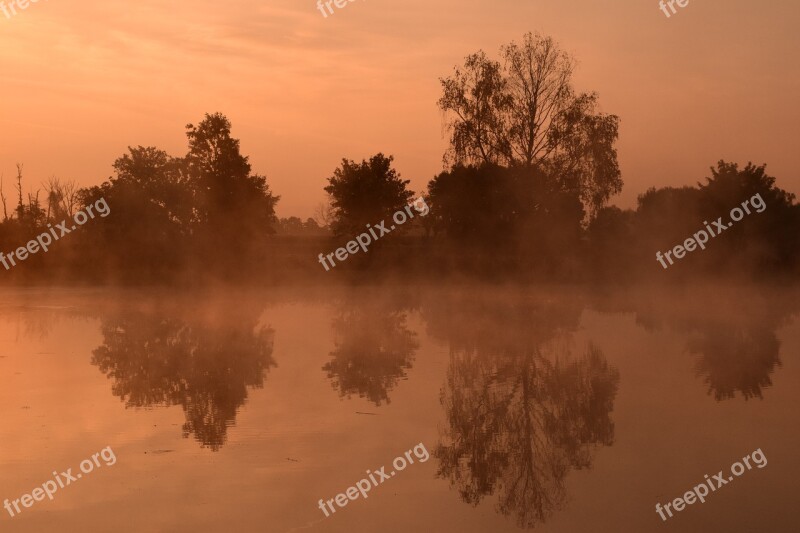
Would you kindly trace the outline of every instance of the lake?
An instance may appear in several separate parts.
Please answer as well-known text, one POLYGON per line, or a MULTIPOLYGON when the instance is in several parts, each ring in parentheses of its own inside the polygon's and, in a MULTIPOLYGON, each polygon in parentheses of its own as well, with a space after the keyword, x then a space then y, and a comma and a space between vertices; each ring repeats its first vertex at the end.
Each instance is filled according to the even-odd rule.
POLYGON ((90 472, 18 512, 2 511, 3 531, 260 532, 329 531, 578 532, 789 532, 799 524, 800 450, 799 292, 797 288, 712 285, 591 290, 572 286, 441 285, 222 289, 187 291, 96 288, 0 289, 0 435, 1 499, 15 500, 89 459, 90 472), (664 521, 655 510, 687 492, 759 449, 767 465, 751 468, 664 521), (382 468, 393 473, 354 498, 335 498, 382 468), (111 464, 91 456, 110 447, 116 460, 111 464))

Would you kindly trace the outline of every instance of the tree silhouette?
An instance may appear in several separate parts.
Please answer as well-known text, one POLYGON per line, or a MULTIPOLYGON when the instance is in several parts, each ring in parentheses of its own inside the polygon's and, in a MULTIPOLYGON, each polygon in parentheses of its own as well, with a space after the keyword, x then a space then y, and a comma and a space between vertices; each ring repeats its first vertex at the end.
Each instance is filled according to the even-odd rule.
POLYGON ((700 332, 688 342, 688 350, 700 356, 696 364, 697 375, 703 378, 708 387, 709 394, 713 394, 717 401, 734 398, 738 390, 745 400, 753 398, 763 399, 762 389, 772 386, 771 375, 777 367, 782 366, 779 356, 780 344, 774 332, 765 328, 738 328, 728 324, 719 324, 701 328, 700 332))
POLYGON ((496 494, 499 513, 515 517, 520 527, 534 527, 563 506, 566 500, 565 479, 570 470, 591 467, 594 448, 613 444, 614 426, 610 416, 619 381, 619 373, 610 367, 599 349, 590 344, 584 354, 575 357, 569 347, 569 331, 577 326, 581 305, 567 300, 555 304, 526 298, 512 299, 463 294, 438 299, 423 307, 431 335, 448 339, 450 347, 450 361, 441 396, 447 423, 435 452, 440 461, 438 475, 449 480, 467 504, 476 505, 485 497, 496 494))
POLYGON ((190 149, 184 158, 175 158, 155 147, 133 147, 113 163, 117 175, 100 185, 79 191, 79 197, 84 206, 104 197, 114 213, 100 224, 87 225, 80 238, 83 254, 76 254, 80 267, 92 271, 98 270, 105 264, 110 275, 129 281, 150 280, 177 277, 188 269, 192 272, 226 274, 234 269, 243 274, 246 266, 256 265, 264 249, 265 236, 273 233, 277 220, 274 209, 279 197, 273 195, 263 176, 252 174, 248 158, 240 153, 239 141, 231 136, 231 124, 223 114, 209 114, 196 126, 189 124, 186 132, 190 149))
POLYGON ((203 258, 223 268, 232 266, 229 257, 248 257, 260 236, 272 233, 277 222, 274 209, 279 198, 272 194, 264 176, 252 174, 248 158, 240 153, 239 140, 231 137, 231 123, 223 114, 205 114, 205 119, 196 126, 189 124, 186 132, 189 142, 189 151, 185 159, 188 180, 194 190, 197 231, 203 258))
POLYGON ((596 94, 576 94, 572 86, 574 60, 549 37, 526 33, 521 44, 513 42, 501 48, 502 63, 491 59, 482 50, 468 56, 462 68, 456 68, 451 76, 440 80, 444 91, 437 105, 448 116, 447 127, 451 134, 450 148, 444 159, 455 164, 471 164, 490 163, 508 167, 520 166, 537 168, 559 184, 561 189, 577 193, 592 214, 620 190, 622 186, 614 143, 618 135, 618 117, 597 112, 598 98, 596 94))
POLYGON ((91 204, 104 197, 114 214, 103 219, 103 224, 88 224, 77 237, 86 253, 80 260, 87 268, 95 268, 106 263, 109 271, 125 280, 138 279, 156 279, 170 276, 180 269, 187 259, 188 240, 191 236, 192 209, 192 192, 182 171, 182 161, 154 147, 137 146, 116 160, 114 164, 116 175, 102 185, 80 190, 78 194, 82 206, 91 204))
POLYGON ((275 365, 272 355, 273 345, 273 331, 268 328, 255 328, 255 322, 232 310, 226 316, 211 324, 195 319, 188 321, 155 313, 119 312, 103 320, 101 328, 104 341, 93 353, 92 363, 113 382, 112 392, 130 408, 181 405, 187 418, 182 431, 185 438, 191 434, 204 446, 216 451, 225 443, 228 427, 234 424, 237 411, 246 401, 248 388, 262 388, 264 373, 275 365))
POLYGON ((330 199, 331 210, 329 223, 335 236, 347 236, 356 235, 367 231, 366 225, 378 223, 391 217, 393 213, 406 207, 413 197, 413 193, 406 188, 410 180, 403 180, 392 166, 393 156, 386 157, 381 152, 368 160, 364 160, 359 164, 343 158, 341 166, 335 170, 333 176, 328 179, 329 185, 324 188, 330 199))
POLYGON ((574 358, 556 344, 546 344, 520 353, 516 356, 497 356, 476 352, 453 352, 442 399, 449 425, 435 454, 440 460, 438 475, 448 479, 459 491, 465 502, 476 505, 487 495, 497 494, 499 513, 515 516, 520 527, 533 527, 561 508, 566 500, 565 479, 570 470, 591 467, 594 447, 613 444, 614 426, 610 418, 619 378, 617 371, 609 367, 602 353, 591 344, 582 357, 574 358))
POLYGON ((734 278, 792 277, 800 266, 800 207, 796 204, 794 195, 777 187, 775 178, 767 174, 765 165, 758 166, 748 163, 743 169, 734 163, 719 161, 704 182, 694 187, 679 187, 651 188, 639 197, 637 210, 624 212, 610 208, 601 210, 588 232, 592 261, 599 278, 614 277, 617 272, 629 280, 645 276, 671 279, 713 275, 734 278), (668 272, 656 260, 655 251, 666 252, 699 232, 705 234, 706 243, 670 266, 668 272), (734 223, 731 212, 738 209, 743 217, 734 223), (713 223, 719 220, 725 227, 723 234, 713 223), (746 201, 750 214, 741 208, 746 201))
POLYGON ((718 401, 734 399, 739 394, 746 400, 763 398, 765 390, 772 386, 772 374, 782 367, 777 330, 791 321, 799 307, 793 294, 782 289, 768 289, 763 286, 733 289, 724 285, 723 290, 693 288, 693 296, 680 299, 676 309, 664 304, 671 292, 650 294, 643 298, 639 291, 627 301, 610 303, 605 296, 597 301, 596 310, 605 313, 635 312, 637 324, 649 332, 667 330, 682 334, 687 338, 685 350, 696 356, 695 373, 705 383, 708 393, 718 401))
POLYGON ((379 406, 382 402, 390 403, 389 393, 406 374, 411 367, 418 344, 415 334, 407 328, 405 313, 372 303, 342 309, 333 321, 332 326, 336 335, 335 348, 330 354, 332 359, 322 367, 342 397, 356 394, 379 406))

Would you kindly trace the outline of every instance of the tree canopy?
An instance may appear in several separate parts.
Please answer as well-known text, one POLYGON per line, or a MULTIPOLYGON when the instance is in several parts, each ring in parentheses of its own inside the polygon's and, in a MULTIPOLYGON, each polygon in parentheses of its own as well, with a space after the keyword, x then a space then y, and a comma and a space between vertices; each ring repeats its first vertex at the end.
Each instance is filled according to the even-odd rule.
POLYGON ((340 167, 334 170, 334 174, 328 180, 330 184, 323 189, 329 194, 331 209, 331 229, 335 235, 351 235, 364 232, 367 224, 374 224, 388 218, 395 212, 404 208, 413 199, 413 193, 406 188, 410 180, 403 180, 392 166, 393 157, 379 153, 359 163, 344 158, 340 167))
POLYGON ((468 56, 462 67, 456 67, 451 76, 440 79, 443 91, 438 103, 446 117, 446 126, 450 134, 450 147, 445 155, 445 161, 454 164, 475 164, 488 163, 509 167, 520 166, 537 168, 559 182, 565 190, 577 191, 589 212, 593 213, 621 190, 622 182, 614 143, 618 136, 619 117, 598 112, 598 95, 594 93, 577 93, 571 84, 575 60, 551 38, 528 32, 520 44, 514 41, 500 49, 500 61, 491 59, 485 52, 479 51, 468 56))

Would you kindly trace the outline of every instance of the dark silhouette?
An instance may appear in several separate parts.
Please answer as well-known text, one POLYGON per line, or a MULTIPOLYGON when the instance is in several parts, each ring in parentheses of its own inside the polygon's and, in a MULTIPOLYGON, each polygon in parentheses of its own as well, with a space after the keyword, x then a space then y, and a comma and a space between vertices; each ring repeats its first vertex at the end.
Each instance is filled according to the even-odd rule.
POLYGON ((621 298, 599 293, 593 307, 602 312, 635 312, 637 324, 650 332, 670 330, 686 336, 685 350, 697 357, 695 367, 696 374, 705 384, 709 394, 718 401, 734 399, 739 393, 743 399, 762 399, 766 389, 772 386, 772 374, 782 367, 777 330, 790 322, 800 309, 800 305, 791 292, 762 286, 733 288, 723 285, 690 289, 688 294, 676 294, 668 288, 646 291, 638 291, 621 298), (709 302, 715 302, 711 308, 709 302))
POLYGON ((105 197, 114 213, 101 223, 88 225, 80 231, 82 255, 78 259, 81 270, 96 271, 104 267, 103 277, 124 281, 147 281, 176 279, 189 272, 202 276, 212 275, 227 276, 233 267, 243 275, 264 256, 266 236, 272 234, 277 220, 273 210, 279 198, 271 194, 265 177, 252 173, 247 157, 240 154, 238 140, 231 137, 230 122, 219 113, 207 116, 196 126, 186 126, 190 152, 183 158, 175 158, 154 147, 133 147, 113 164, 116 175, 103 184, 80 191, 79 197, 83 206, 105 197))
POLYGON ((438 244, 451 255, 457 257, 462 270, 472 269, 480 275, 530 270, 552 274, 563 269, 571 261, 575 263, 581 246, 582 224, 585 214, 578 191, 563 190, 562 186, 537 168, 525 167, 504 168, 489 163, 476 167, 457 166, 436 176, 429 184, 429 195, 431 203, 431 222, 435 233, 443 236, 438 244))
POLYGON ((572 77, 575 61, 549 37, 526 33, 521 44, 513 41, 501 49, 502 62, 489 59, 483 50, 468 56, 462 68, 456 68, 451 76, 440 80, 444 91, 438 105, 449 117, 447 125, 451 133, 451 146, 444 160, 454 163, 476 164, 489 163, 507 167, 533 168, 557 183, 561 190, 577 192, 591 214, 602 206, 623 187, 614 146, 618 133, 618 117, 597 112, 597 94, 576 94, 572 86, 572 77))
POLYGON ((601 283, 670 282, 709 278, 793 281, 800 273, 800 207, 791 193, 779 188, 764 166, 721 161, 698 186, 652 188, 641 195, 634 211, 606 205, 623 187, 616 154, 619 118, 599 112, 597 94, 577 93, 571 83, 575 60, 550 38, 530 33, 502 48, 498 61, 479 50, 443 80, 439 102, 450 136, 445 168, 429 181, 425 200, 431 212, 394 228, 386 238, 373 238, 368 249, 326 271, 319 254, 329 254, 380 223, 392 226, 392 213, 405 209, 414 195, 393 166, 393 158, 379 153, 359 163, 346 158, 327 180, 328 204, 319 206, 316 220, 288 216, 278 221, 274 210, 280 198, 272 193, 265 177, 254 172, 231 132, 231 123, 222 113, 208 114, 198 125, 187 125, 188 153, 176 158, 155 147, 132 147, 112 164, 116 174, 100 185, 76 191, 72 182, 51 178, 43 194, 23 192, 22 165, 18 165, 16 184, 17 207, 8 209, 2 179, 0 194, 4 209, 0 230, 0 251, 15 250, 81 208, 105 198, 111 209, 109 217, 93 220, 45 253, 36 254, 0 279, 14 281, 44 280, 55 283, 77 281, 137 284, 200 284, 211 281, 276 283, 354 277, 376 279, 451 278, 463 275, 480 280, 597 282, 601 283), (727 220, 732 209, 757 196, 766 208, 749 213, 703 246, 667 266, 661 256, 719 219, 727 220))
POLYGON ((411 367, 418 344, 416 336, 406 325, 406 312, 393 309, 385 305, 365 302, 360 305, 346 306, 340 310, 332 325, 336 336, 335 348, 330 354, 332 360, 322 367, 342 397, 355 394, 380 406, 382 402, 390 403, 389 393, 406 374, 411 367))
POLYGON ((300 236, 301 235, 327 235, 326 229, 319 226, 317 222, 312 218, 308 218, 304 221, 297 217, 279 218, 275 233, 282 235, 300 236))
POLYGON ((373 225, 384 220, 389 220, 394 212, 404 209, 411 201, 413 193, 406 188, 410 180, 402 180, 396 170, 392 168, 392 156, 387 157, 380 153, 367 160, 363 160, 360 164, 343 158, 341 166, 335 170, 333 176, 328 178, 329 184, 324 188, 330 198, 330 226, 335 236, 345 236, 350 238, 366 231, 367 224, 373 225))
POLYGON ((234 424, 237 411, 246 401, 248 388, 262 388, 265 371, 276 365, 272 358, 273 332, 270 328, 256 328, 256 321, 230 307, 210 322, 195 318, 186 320, 157 313, 134 311, 117 312, 103 320, 101 329, 105 342, 93 351, 92 363, 113 381, 112 392, 125 402, 126 407, 181 406, 186 414, 183 436, 193 435, 202 445, 216 451, 225 443, 228 427, 234 424))
POLYGON ((774 332, 766 328, 741 329, 733 327, 729 324, 717 324, 703 328, 688 344, 688 349, 699 356, 696 366, 697 375, 702 377, 708 388, 709 394, 713 394, 717 401, 734 398, 738 391, 745 400, 753 398, 763 399, 762 390, 772 386, 771 375, 777 367, 782 366, 779 356, 780 344, 774 332))
POLYGON ((253 174, 247 157, 240 154, 239 141, 230 136, 230 123, 226 117, 219 113, 207 116, 198 126, 188 125, 189 152, 186 157, 186 172, 194 193, 195 222, 201 258, 223 269, 241 267, 242 259, 258 259, 257 244, 262 235, 274 233, 274 226, 277 221, 273 210, 280 197, 273 196, 264 176, 253 174))
POLYGON ((703 276, 734 278, 762 278, 767 274, 772 281, 795 276, 800 266, 800 206, 794 204, 794 195, 775 186, 775 178, 766 174, 765 167, 749 164, 740 169, 736 164, 720 161, 703 184, 694 187, 651 189, 639 197, 639 205, 636 211, 622 211, 616 208, 603 208, 588 229, 589 255, 597 266, 594 272, 595 279, 625 278, 629 281, 651 278, 666 280, 703 276), (765 206, 758 210, 750 208, 751 212, 705 244, 705 249, 689 253, 666 270, 657 261, 656 252, 668 250, 680 244, 721 217, 724 225, 729 223, 731 210, 754 198, 765 206))
POLYGON ((105 265, 109 275, 124 280, 171 278, 189 261, 190 241, 193 236, 191 227, 193 214, 192 189, 182 169, 183 162, 156 148, 140 146, 132 149, 114 162, 115 175, 102 185, 79 191, 81 205, 87 205, 104 197, 111 208, 112 214, 104 219, 102 224, 89 224, 77 234, 88 254, 83 256, 82 266, 89 269, 105 265))
POLYGON ((449 336, 451 354, 446 381, 440 397, 449 423, 435 452, 440 461, 438 475, 449 480, 467 504, 477 505, 485 496, 496 495, 500 514, 513 516, 521 527, 534 527, 563 506, 567 498, 564 482, 570 470, 591 467, 594 447, 612 445, 615 428, 610 417, 619 381, 619 373, 609 366, 601 351, 591 344, 583 355, 573 356, 567 331, 575 325, 581 309, 571 302, 557 305, 536 303, 524 298, 512 305, 489 299, 458 296, 449 302, 425 310, 426 316, 434 314, 433 331, 449 336))

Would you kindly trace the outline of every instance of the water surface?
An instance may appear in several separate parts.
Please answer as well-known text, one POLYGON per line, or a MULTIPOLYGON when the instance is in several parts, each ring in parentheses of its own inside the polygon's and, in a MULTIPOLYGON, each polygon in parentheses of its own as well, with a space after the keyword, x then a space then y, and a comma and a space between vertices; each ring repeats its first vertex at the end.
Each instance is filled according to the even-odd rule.
POLYGON ((630 532, 792 531, 800 518, 797 502, 800 436, 796 406, 800 398, 798 290, 719 286, 590 292, 570 287, 509 288, 492 286, 385 288, 208 291, 192 293, 146 290, 78 289, 5 289, 0 294, 1 499, 14 499, 108 446, 118 458, 14 517, 1 513, 5 531, 372 531, 455 531, 630 532), (665 522, 655 513, 655 503, 665 504, 760 447, 769 465, 749 472, 665 522), (326 519, 318 506, 421 442, 431 458, 412 465, 326 519))

